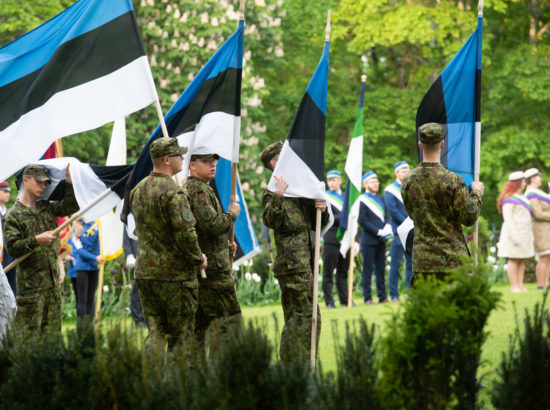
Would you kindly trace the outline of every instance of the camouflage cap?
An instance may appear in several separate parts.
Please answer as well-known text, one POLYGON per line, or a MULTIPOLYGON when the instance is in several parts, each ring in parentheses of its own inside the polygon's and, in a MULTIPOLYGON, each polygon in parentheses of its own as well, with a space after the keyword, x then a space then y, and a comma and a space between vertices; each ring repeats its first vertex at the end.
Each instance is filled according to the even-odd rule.
POLYGON ((159 158, 165 156, 173 156, 182 155, 188 152, 188 148, 179 146, 177 138, 167 138, 163 137, 156 140, 150 145, 150 152, 151 158, 159 158))
POLYGON ((266 168, 269 168, 269 164, 270 160, 281 152, 283 145, 282 141, 278 141, 274 143, 265 148, 262 152, 260 158, 263 164, 266 168))
POLYGON ((418 132, 418 137, 421 142, 427 144, 433 145, 438 143, 443 140, 443 130, 441 125, 437 123, 426 123, 419 127, 418 132))
POLYGON ((45 181, 46 182, 51 182, 51 180, 45 167, 40 165, 28 165, 23 171, 23 177, 27 176, 31 176, 36 180, 41 182, 45 181))
POLYGON ((212 154, 195 154, 191 155, 191 161, 201 160, 202 161, 207 161, 211 159, 218 160, 219 160, 220 156, 219 155, 215 153, 210 153, 212 154))

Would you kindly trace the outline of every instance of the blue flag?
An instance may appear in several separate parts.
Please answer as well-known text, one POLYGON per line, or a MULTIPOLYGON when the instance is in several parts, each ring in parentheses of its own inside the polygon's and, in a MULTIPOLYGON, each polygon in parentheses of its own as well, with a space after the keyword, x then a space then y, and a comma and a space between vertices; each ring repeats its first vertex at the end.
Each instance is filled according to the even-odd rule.
MULTIPOLYGON (((443 166, 460 175, 468 186, 474 179, 474 175, 479 173, 479 167, 481 120, 480 102, 481 98, 481 70, 483 18, 478 16, 478 24, 477 28, 432 86, 424 97, 418 109, 416 119, 417 141, 418 139, 418 128, 425 123, 432 122, 441 123, 444 133, 444 146, 441 156, 441 162, 443 166)), ((419 162, 423 155, 419 149, 419 162)))

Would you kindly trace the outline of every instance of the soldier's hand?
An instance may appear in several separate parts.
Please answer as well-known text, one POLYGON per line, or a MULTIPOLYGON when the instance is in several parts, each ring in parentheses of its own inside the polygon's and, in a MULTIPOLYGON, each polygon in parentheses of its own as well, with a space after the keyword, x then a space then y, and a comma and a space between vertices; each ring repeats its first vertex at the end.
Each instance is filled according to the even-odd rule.
POLYGON ((206 269, 207 265, 207 258, 205 254, 202 254, 203 258, 203 263, 200 267, 202 268, 200 269, 206 269))
POLYGON ((315 207, 323 212, 326 210, 326 200, 315 199, 315 207))
POLYGON ((39 246, 44 246, 42 247, 49 246, 56 238, 56 236, 52 234, 52 231, 47 231, 35 236, 35 238, 39 246))
POLYGON ((230 202, 228 209, 229 211, 233 211, 238 216, 240 213, 241 209, 240 205, 236 202, 230 202))
POLYGON ((284 177, 274 176, 275 182, 275 194, 280 195, 278 196, 283 196, 286 191, 288 188, 288 183, 284 177))
POLYGON ((67 183, 72 184, 72 181, 70 172, 69 167, 70 169, 70 162, 67 166, 66 171, 66 176, 65 174, 66 181, 67 183))
POLYGON ((484 191, 484 185, 482 182, 478 182, 474 181, 471 184, 471 189, 475 189, 479 191, 483 197, 484 191))
POLYGON ((234 259, 237 249, 237 244, 234 242, 230 242, 228 241, 229 248, 232 256, 234 259))

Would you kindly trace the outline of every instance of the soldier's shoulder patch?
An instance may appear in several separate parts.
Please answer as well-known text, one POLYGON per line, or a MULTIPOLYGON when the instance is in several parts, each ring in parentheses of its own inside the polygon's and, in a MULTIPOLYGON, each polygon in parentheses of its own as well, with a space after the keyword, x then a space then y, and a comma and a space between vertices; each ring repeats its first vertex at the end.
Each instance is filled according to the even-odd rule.
POLYGON ((191 222, 193 219, 193 213, 188 209, 184 209, 183 214, 183 219, 187 222, 191 222))

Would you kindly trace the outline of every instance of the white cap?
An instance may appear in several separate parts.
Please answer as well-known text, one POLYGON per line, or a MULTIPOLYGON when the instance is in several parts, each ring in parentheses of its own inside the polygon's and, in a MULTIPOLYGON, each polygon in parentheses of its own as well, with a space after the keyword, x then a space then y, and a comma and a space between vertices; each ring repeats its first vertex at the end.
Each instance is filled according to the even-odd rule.
POLYGON ((536 168, 531 168, 524 172, 524 174, 525 178, 529 178, 540 174, 539 170, 536 168))
POLYGON ((524 172, 520 171, 516 171, 509 174, 508 181, 514 181, 521 180, 525 178, 525 176, 524 172))

